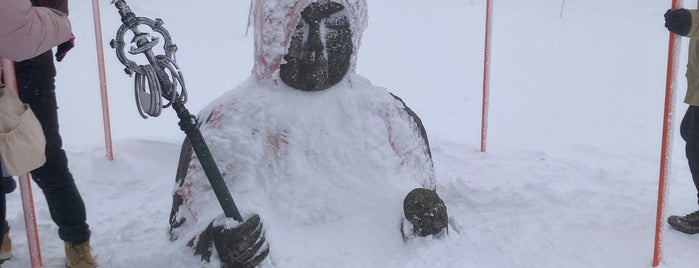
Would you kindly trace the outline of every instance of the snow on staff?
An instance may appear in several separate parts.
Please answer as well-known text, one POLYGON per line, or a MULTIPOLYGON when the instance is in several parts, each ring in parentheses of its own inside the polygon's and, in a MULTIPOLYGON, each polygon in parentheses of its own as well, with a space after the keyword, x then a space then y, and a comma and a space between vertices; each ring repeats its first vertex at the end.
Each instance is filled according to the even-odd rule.
POLYGON ((204 261, 210 261, 213 245, 227 267, 253 267, 263 261, 269 253, 269 246, 265 238, 260 218, 256 213, 244 220, 236 206, 197 124, 197 118, 186 109, 187 93, 182 73, 175 62, 175 54, 177 47, 172 41, 169 33, 163 26, 163 21, 159 19, 154 20, 142 17, 136 17, 124 0, 115 0, 111 2, 117 7, 123 23, 117 31, 117 37, 109 43, 116 51, 119 61, 126 66, 125 70, 128 75, 135 75, 135 94, 138 112, 144 118, 160 116, 163 108, 172 106, 180 120, 179 125, 186 135, 200 163, 224 212, 225 217, 214 218, 204 232, 199 235, 197 239, 192 239, 187 245, 195 249, 194 255, 200 255, 204 261), (126 57, 124 37, 128 31, 134 34, 132 42, 136 45, 127 52, 132 55, 144 54, 150 64, 140 65, 126 57), (160 39, 140 30, 138 26, 146 26, 161 36, 164 44, 165 55, 156 55, 152 50, 158 43, 160 39), (228 219, 234 219, 238 224, 231 224, 228 219), (163 105, 163 99, 168 102, 163 105))

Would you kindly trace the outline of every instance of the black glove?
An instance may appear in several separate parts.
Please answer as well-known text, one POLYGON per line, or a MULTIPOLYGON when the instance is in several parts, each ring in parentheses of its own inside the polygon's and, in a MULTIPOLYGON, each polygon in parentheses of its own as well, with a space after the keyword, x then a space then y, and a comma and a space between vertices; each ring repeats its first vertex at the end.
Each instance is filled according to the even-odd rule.
POLYGON ((75 38, 73 34, 71 34, 71 36, 69 40, 57 46, 57 50, 55 55, 57 62, 61 62, 68 52, 70 50, 74 47, 75 43, 74 42, 75 38))
POLYGON ((1 180, 2 185, 3 189, 3 192, 1 193, 0 194, 8 194, 14 191, 15 190, 17 185, 15 181, 12 177, 2 177, 1 180))
POLYGON ((670 31, 679 35, 686 36, 690 31, 692 21, 691 20, 691 16, 690 12, 686 9, 678 9, 674 10, 669 10, 664 14, 665 22, 665 27, 670 31))

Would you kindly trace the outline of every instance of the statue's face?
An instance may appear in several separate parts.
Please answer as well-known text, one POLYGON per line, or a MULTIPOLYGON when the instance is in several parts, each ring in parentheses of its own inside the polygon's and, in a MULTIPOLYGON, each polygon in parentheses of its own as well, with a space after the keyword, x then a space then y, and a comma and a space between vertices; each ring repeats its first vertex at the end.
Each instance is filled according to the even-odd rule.
POLYGON ((307 91, 317 91, 329 88, 342 80, 348 70, 353 49, 349 20, 345 8, 340 4, 326 0, 322 0, 311 4, 301 12, 301 16, 292 37, 288 53, 284 57, 285 63, 280 66, 280 78, 286 84, 297 89, 307 91))

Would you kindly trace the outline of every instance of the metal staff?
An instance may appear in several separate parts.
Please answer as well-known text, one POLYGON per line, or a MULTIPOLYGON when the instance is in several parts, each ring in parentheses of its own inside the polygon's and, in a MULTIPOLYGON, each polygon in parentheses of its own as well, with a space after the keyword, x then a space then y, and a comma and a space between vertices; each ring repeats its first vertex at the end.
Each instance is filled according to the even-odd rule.
POLYGON ((111 2, 118 8, 122 23, 118 30, 116 39, 111 40, 110 45, 116 50, 119 61, 126 66, 125 71, 129 76, 135 74, 135 92, 138 111, 143 118, 159 116, 163 108, 172 106, 180 120, 179 125, 189 139, 222 208, 226 217, 233 218, 239 222, 243 221, 218 168, 202 135, 197 126, 197 119, 184 106, 187 100, 187 94, 183 76, 175 62, 175 53, 178 47, 173 44, 169 33, 163 26, 163 21, 159 19, 153 20, 142 17, 136 17, 124 0, 115 0, 111 2), (133 55, 144 54, 150 64, 140 65, 126 58, 124 36, 127 31, 131 31, 134 35, 131 43, 135 43, 136 47, 132 47, 128 52, 133 55), (158 44, 159 38, 148 33, 141 32, 137 26, 144 25, 163 36, 165 55, 155 55, 152 49, 158 44), (163 105, 163 99, 169 102, 163 105), (178 93, 178 86, 182 88, 178 93))

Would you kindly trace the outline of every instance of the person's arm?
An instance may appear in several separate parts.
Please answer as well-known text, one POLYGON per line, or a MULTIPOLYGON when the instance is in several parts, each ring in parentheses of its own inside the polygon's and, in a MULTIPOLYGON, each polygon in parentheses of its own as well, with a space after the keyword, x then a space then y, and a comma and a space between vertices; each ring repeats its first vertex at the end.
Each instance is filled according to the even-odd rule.
POLYGON ((689 24, 689 31, 686 36, 693 39, 699 38, 699 10, 693 9, 688 9, 690 15, 689 24))
POLYGON ((46 7, 53 8, 61 11, 67 14, 69 13, 68 6, 68 0, 33 0, 35 6, 46 7))
POLYGON ((40 7, 32 7, 29 0, 0 0, 0 41, 0 56, 17 61, 28 59, 38 55, 70 39, 71 35, 71 28, 70 23, 65 13, 52 9, 40 7))
MULTIPOLYGON (((34 6, 44 7, 56 9, 63 12, 67 14, 69 13, 68 6, 68 0, 32 0, 33 7, 34 6)), ((67 54, 75 45, 75 39, 72 35, 69 40, 57 46, 55 57, 56 61, 61 62, 67 54)))

